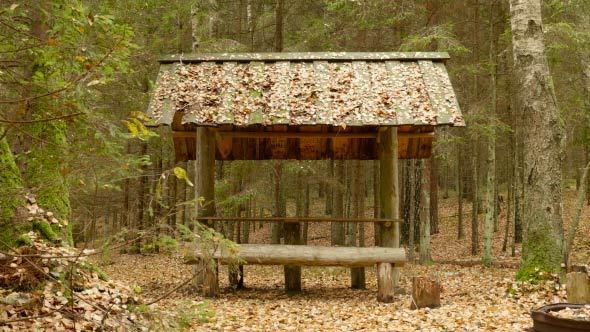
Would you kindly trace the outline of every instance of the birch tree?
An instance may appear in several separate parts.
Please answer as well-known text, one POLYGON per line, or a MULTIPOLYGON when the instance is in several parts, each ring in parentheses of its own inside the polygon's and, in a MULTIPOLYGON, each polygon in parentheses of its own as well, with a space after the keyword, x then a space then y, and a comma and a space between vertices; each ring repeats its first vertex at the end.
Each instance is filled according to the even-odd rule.
POLYGON ((517 278, 528 279, 535 276, 540 271, 555 273, 560 271, 563 234, 561 175, 565 134, 563 125, 559 117, 553 83, 545 53, 542 17, 542 0, 510 0, 510 9, 514 63, 516 71, 519 108, 527 125, 524 129, 524 167, 525 183, 524 236, 521 263, 517 278))

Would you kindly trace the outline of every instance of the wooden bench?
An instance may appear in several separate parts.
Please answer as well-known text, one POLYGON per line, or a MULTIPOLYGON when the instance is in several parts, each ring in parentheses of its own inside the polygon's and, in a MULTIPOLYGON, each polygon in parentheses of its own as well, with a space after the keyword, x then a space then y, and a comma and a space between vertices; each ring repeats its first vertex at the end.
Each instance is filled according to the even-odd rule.
MULTIPOLYGON (((214 297, 218 290, 218 278, 216 268, 212 270, 208 264, 202 265, 206 259, 213 260, 220 264, 236 263, 238 260, 240 264, 261 265, 310 266, 332 266, 355 267, 377 266, 377 280, 380 291, 386 295, 379 294, 378 298, 391 296, 393 292, 393 268, 403 266, 407 261, 405 249, 389 247, 335 247, 285 244, 239 244, 237 253, 230 254, 226 249, 218 249, 213 253, 204 254, 197 251, 194 257, 188 258, 184 263, 191 264, 201 264, 199 270, 203 271, 202 282, 204 289, 204 293, 214 297)), ((308 222, 368 222, 380 224, 386 227, 391 227, 400 221, 393 219, 359 219, 337 218, 295 217, 248 218, 240 217, 201 217, 196 219, 210 225, 214 222, 225 221, 233 222, 254 221, 293 223, 308 222)))

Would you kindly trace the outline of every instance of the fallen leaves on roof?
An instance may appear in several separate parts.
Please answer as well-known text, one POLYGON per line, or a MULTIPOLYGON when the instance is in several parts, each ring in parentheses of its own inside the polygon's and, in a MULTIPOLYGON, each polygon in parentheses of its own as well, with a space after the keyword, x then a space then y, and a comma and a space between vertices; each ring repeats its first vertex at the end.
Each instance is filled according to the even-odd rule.
POLYGON ((275 124, 304 125, 321 124, 339 126, 382 125, 440 125, 463 126, 464 122, 443 62, 422 61, 355 61, 333 62, 327 61, 227 62, 175 63, 162 65, 150 106, 150 112, 157 124, 171 124, 175 112, 183 112, 182 122, 203 125, 232 124, 242 126, 254 124, 270 125, 275 124))

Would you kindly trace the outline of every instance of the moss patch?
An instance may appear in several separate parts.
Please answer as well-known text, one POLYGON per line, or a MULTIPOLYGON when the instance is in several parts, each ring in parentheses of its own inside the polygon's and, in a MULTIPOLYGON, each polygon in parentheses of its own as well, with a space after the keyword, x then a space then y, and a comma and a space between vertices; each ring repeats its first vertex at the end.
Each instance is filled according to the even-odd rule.
POLYGON ((47 221, 43 220, 35 220, 33 223, 33 229, 39 232, 41 236, 51 242, 56 242, 59 238, 58 233, 56 233, 52 227, 47 221))
POLYGON ((550 221, 536 213, 530 222, 535 224, 536 227, 529 229, 527 237, 523 243, 521 266, 516 276, 517 280, 524 281, 535 282, 543 279, 553 274, 561 274, 561 240, 553 235, 553 231, 550 225, 550 221))

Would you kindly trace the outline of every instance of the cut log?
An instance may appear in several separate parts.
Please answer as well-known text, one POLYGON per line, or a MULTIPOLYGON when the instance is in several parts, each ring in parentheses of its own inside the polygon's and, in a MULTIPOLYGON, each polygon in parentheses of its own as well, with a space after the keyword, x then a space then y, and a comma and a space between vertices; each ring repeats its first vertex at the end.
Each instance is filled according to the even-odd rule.
MULTIPOLYGON (((330 247, 298 245, 278 245, 256 244, 245 244, 239 246, 239 250, 237 255, 232 257, 226 250, 217 250, 214 254, 214 259, 219 259, 222 264, 234 262, 236 258, 242 260, 248 264, 259 265, 292 265, 315 266, 342 266, 353 267, 370 266, 379 263, 389 263, 399 267, 406 262, 406 254, 404 248, 366 247, 330 247)), ((204 256, 197 251, 196 258, 204 256)), ((194 259, 186 262, 191 263, 194 259)))
POLYGON ((590 277, 587 273, 583 272, 572 272, 567 274, 567 285, 566 283, 567 298, 569 303, 582 304, 590 304, 590 277))
POLYGON ((440 306, 440 297, 441 287, 439 282, 428 278, 422 277, 412 277, 412 298, 411 309, 423 308, 426 307, 431 308, 435 308, 440 306))

